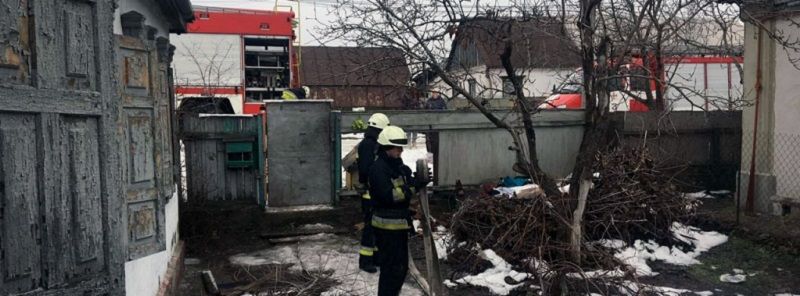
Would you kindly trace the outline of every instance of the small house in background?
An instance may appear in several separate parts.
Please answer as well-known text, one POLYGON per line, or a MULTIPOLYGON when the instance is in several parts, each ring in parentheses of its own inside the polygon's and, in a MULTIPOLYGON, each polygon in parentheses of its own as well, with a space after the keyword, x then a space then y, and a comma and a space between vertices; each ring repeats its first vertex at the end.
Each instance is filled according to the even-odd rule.
MULTIPOLYGON (((511 22, 510 32, 507 31, 509 22, 503 19, 477 18, 463 21, 456 28, 450 54, 444 67, 465 91, 479 98, 492 107, 502 108, 513 105, 511 98, 514 94, 511 80, 502 65, 500 55, 504 52, 506 43, 503 36, 511 36, 512 40, 511 64, 515 69, 516 75, 523 83, 525 97, 533 99, 546 97, 560 83, 579 66, 581 60, 576 46, 571 40, 562 22, 549 18, 511 22)), ((438 78, 426 75, 428 90, 440 91, 444 97, 450 99, 448 104, 451 109, 470 107, 470 103, 438 78)))
POLYGON ((340 109, 349 109, 355 107, 365 107, 369 109, 405 109, 414 105, 410 93, 410 73, 402 51, 396 48, 378 47, 327 47, 305 46, 301 48, 300 80, 304 86, 308 86, 311 90, 311 99, 333 99, 333 108, 340 109))

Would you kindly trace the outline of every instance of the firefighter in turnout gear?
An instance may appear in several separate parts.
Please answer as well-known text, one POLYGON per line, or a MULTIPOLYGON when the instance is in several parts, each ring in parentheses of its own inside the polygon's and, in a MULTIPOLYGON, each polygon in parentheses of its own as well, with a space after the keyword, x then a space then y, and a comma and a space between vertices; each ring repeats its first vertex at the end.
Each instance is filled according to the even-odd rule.
POLYGON ((373 164, 377 156, 378 146, 377 140, 380 132, 390 124, 388 117, 381 113, 375 113, 368 119, 368 126, 363 139, 358 145, 358 158, 357 162, 359 175, 359 182, 363 186, 360 191, 362 199, 362 210, 364 217, 364 228, 362 232, 361 245, 361 249, 359 252, 359 268, 367 272, 372 273, 377 272, 377 268, 374 259, 376 250, 374 231, 371 225, 372 213, 372 201, 368 190, 369 186, 368 177, 369 169, 373 164))
POLYGON ((409 143, 405 133, 400 127, 389 126, 380 133, 377 142, 379 144, 378 157, 369 172, 368 180, 370 185, 369 190, 373 204, 373 211, 371 224, 374 228, 377 247, 380 251, 377 257, 377 261, 380 268, 378 291, 378 296, 398 296, 408 271, 408 244, 409 232, 413 227, 410 222, 411 218, 410 201, 416 190, 427 185, 413 177, 410 168, 403 164, 401 157, 403 147, 409 143))

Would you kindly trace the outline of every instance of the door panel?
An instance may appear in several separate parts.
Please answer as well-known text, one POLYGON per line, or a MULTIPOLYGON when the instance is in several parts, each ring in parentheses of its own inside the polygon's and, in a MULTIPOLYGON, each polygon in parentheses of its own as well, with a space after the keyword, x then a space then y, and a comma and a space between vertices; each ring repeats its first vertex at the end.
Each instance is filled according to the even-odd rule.
POLYGON ((37 242, 39 238, 38 231, 40 227, 38 200, 39 189, 37 185, 37 175, 36 164, 40 157, 37 152, 37 142, 35 137, 30 137, 36 132, 35 125, 35 115, 0 113, 0 155, 3 165, 0 171, 0 229, 0 272, 3 285, 0 289, 0 294, 25 292, 36 287, 31 284, 39 281, 41 267, 40 263, 41 249, 37 242))
POLYGON ((156 40, 141 39, 142 36, 117 36, 120 47, 118 60, 120 71, 123 126, 126 132, 123 153, 126 157, 127 209, 127 222, 128 260, 134 260, 166 249, 164 206, 174 190, 171 169, 172 157, 171 140, 169 136, 170 125, 169 98, 168 91, 164 89, 166 74, 167 61, 160 58, 156 40))
POLYGON ((112 1, 76 0, 0 0, 0 125, 0 280, 0 295, 24 293, 28 295, 76 295, 123 294, 125 245, 122 203, 125 199, 120 158, 120 144, 124 136, 116 125, 119 120, 119 97, 113 75, 115 50, 112 29, 114 6, 112 1))

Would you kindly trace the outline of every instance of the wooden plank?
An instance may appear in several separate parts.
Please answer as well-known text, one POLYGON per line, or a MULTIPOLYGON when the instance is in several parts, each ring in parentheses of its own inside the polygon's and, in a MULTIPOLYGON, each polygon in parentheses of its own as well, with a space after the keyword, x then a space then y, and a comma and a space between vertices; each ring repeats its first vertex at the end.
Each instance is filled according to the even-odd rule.
MULTIPOLYGON (((442 286, 442 280, 436 247, 432 235, 432 228, 430 222, 430 210, 426 188, 422 188, 419 193, 421 208, 422 206, 422 217, 421 221, 423 232, 423 238, 425 253, 426 265, 428 273, 429 295, 439 296, 444 295, 444 290, 442 286)), ((417 160, 417 175, 424 183, 429 180, 427 172, 428 168, 427 162, 424 158, 417 160)))
POLYGON ((37 281, 41 267, 40 256, 40 249, 37 243, 40 228, 38 198, 39 191, 36 164, 39 159, 37 152, 37 138, 33 136, 35 123, 33 116, 10 114, 0 114, 0 156, 3 166, 0 170, 0 181, 3 185, 0 189, 0 250, 4 256, 0 257, 0 281, 5 284, 0 286, 0 294, 8 293, 12 294, 26 292, 31 288, 28 283, 37 281))
POLYGON ((432 296, 430 293, 431 290, 427 280, 423 277, 416 265, 413 259, 410 249, 409 250, 409 273, 412 277, 418 284, 422 290, 426 295, 432 296))

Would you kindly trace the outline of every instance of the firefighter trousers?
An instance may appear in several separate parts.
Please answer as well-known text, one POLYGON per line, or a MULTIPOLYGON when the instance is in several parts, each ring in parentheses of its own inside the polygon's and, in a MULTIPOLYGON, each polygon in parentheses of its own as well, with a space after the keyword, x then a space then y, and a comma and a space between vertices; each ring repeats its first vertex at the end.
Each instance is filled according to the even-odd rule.
POLYGON ((372 216, 372 205, 370 199, 362 198, 361 200, 364 226, 361 238, 361 249, 359 252, 360 258, 360 262, 364 262, 371 265, 374 265, 374 255, 377 250, 375 240, 374 228, 371 224, 372 216))
POLYGON ((375 228, 376 245, 380 251, 377 258, 380 269, 378 292, 378 296, 398 296, 400 292, 408 272, 409 257, 408 256, 408 230, 404 229, 400 230, 387 230, 379 228, 375 228))

